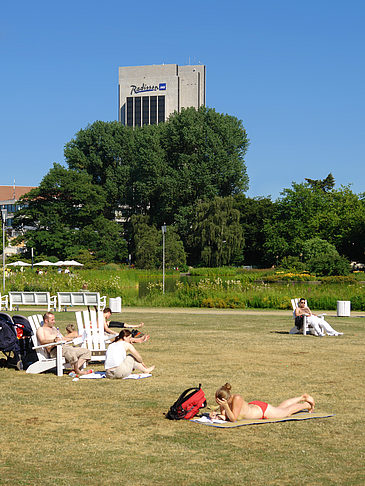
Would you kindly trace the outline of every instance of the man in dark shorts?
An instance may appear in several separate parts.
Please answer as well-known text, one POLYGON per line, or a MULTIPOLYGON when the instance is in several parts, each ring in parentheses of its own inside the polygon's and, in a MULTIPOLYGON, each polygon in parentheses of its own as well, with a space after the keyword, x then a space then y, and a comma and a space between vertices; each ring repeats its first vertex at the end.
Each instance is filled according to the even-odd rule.
POLYGON ((138 343, 147 341, 149 339, 149 335, 145 335, 140 332, 136 330, 136 328, 143 327, 144 323, 142 322, 138 325, 131 325, 117 321, 108 322, 108 319, 112 316, 112 311, 109 307, 105 307, 103 311, 104 321, 104 332, 112 337, 116 336, 118 333, 113 331, 110 327, 121 328, 133 328, 132 332, 131 342, 138 343))

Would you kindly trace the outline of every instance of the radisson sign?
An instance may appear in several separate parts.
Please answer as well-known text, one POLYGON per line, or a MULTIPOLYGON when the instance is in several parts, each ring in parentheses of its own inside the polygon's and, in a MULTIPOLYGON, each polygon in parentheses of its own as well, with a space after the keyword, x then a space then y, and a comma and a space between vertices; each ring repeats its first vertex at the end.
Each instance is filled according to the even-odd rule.
POLYGON ((157 91, 165 91, 166 89, 166 83, 160 83, 157 85, 145 85, 144 83, 140 86, 132 85, 130 86, 131 90, 130 94, 137 94, 146 92, 157 91))

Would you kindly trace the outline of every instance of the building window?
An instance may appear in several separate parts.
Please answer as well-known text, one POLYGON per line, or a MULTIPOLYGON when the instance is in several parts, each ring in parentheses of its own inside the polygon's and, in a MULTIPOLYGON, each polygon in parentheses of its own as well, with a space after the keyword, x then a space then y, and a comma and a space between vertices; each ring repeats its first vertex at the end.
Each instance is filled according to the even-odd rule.
POLYGON ((157 122, 157 96, 151 96, 150 99, 150 124, 156 124, 157 122))
POLYGON ((165 96, 158 96, 158 123, 164 122, 165 120, 165 96))
POLYGON ((126 122, 127 126, 133 126, 133 98, 131 97, 127 97, 127 101, 126 106, 127 110, 126 122))
POLYGON ((141 97, 136 97, 134 98, 135 108, 135 121, 134 125, 137 126, 141 126, 141 97))
POLYGON ((144 96, 142 97, 127 97, 126 102, 126 125, 131 127, 152 124, 160 123, 165 121, 165 96, 144 96))
POLYGON ((148 125, 149 123, 149 103, 150 97, 146 96, 144 97, 142 97, 142 124, 144 125, 148 125))

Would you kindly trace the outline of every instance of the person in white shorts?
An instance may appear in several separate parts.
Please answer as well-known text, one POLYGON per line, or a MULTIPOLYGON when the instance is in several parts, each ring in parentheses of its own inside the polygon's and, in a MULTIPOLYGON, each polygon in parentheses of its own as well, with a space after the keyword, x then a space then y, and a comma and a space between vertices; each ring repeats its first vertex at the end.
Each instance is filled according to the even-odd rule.
POLYGON ((310 308, 306 304, 304 297, 299 300, 298 306, 295 311, 295 316, 301 316, 303 315, 307 317, 307 323, 313 328, 316 335, 319 336, 324 336, 326 332, 328 336, 338 336, 344 334, 337 331, 328 323, 323 319, 320 318, 311 312, 310 308))

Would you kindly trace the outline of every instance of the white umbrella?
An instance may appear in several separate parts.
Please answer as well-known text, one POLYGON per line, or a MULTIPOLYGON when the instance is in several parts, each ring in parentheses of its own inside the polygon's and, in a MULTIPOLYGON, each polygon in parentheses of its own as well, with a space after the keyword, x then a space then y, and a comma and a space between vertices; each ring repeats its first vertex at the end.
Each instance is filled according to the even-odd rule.
POLYGON ((64 261, 63 264, 65 266, 82 266, 84 265, 74 260, 69 260, 71 261, 64 261))
POLYGON ((38 263, 35 263, 34 266, 51 266, 55 265, 55 264, 49 261, 45 260, 46 261, 42 261, 38 263))
POLYGON ((21 261, 17 261, 12 263, 7 264, 7 266, 32 266, 30 265, 32 264, 21 261))
POLYGON ((63 266, 64 265, 64 261, 59 261, 54 264, 57 266, 63 266))

